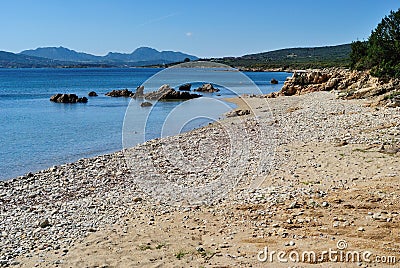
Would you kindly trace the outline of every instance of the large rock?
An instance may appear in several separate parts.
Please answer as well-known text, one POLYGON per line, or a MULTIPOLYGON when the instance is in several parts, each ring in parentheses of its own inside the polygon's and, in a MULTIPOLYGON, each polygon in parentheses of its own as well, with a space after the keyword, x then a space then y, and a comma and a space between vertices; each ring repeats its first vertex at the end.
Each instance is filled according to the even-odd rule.
POLYGON ((113 90, 110 92, 108 92, 104 95, 108 96, 113 97, 133 97, 134 95, 134 93, 133 92, 128 90, 129 89, 123 89, 121 90, 113 90))
POLYGON ((214 88, 212 84, 206 83, 208 84, 204 84, 200 87, 194 90, 195 91, 200 92, 204 92, 211 93, 217 92, 221 91, 217 88, 214 88))
POLYGON ((75 94, 63 94, 59 93, 50 97, 50 101, 58 103, 87 103, 88 99, 85 97, 79 97, 75 94))
POLYGON ((189 91, 191 90, 191 86, 193 86, 189 83, 187 83, 182 85, 179 87, 180 92, 181 91, 189 91))
POLYGON ((150 100, 163 100, 184 99, 191 99, 199 97, 201 97, 201 95, 195 94, 190 94, 189 92, 183 91, 185 92, 180 92, 176 91, 168 85, 163 85, 156 91, 145 94, 144 93, 144 98, 150 100))
POLYGON ((92 91, 88 93, 89 98, 90 97, 95 97, 99 95, 94 91, 92 91))
POLYGON ((136 92, 133 97, 136 98, 143 98, 144 94, 144 86, 142 85, 140 86, 138 86, 136 90, 136 92))

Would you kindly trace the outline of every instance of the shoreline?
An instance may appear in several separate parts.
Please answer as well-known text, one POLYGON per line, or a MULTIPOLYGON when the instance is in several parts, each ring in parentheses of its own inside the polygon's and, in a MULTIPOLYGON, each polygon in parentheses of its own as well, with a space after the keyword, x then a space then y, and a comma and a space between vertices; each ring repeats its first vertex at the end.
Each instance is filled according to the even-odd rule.
MULTIPOLYGON (((155 198, 151 189, 141 190, 138 183, 154 174, 163 178, 184 178, 187 183, 198 183, 197 179, 222 176, 224 164, 231 156, 222 152, 228 142, 223 138, 213 139, 221 130, 217 124, 208 126, 168 138, 149 141, 134 148, 129 155, 134 165, 129 165, 121 152, 83 160, 34 174, 30 178, 0 182, 0 193, 3 210, 0 221, 3 232, 1 256, 12 256, 7 263, 17 262, 22 267, 54 265, 80 266, 101 265, 127 266, 140 263, 145 266, 161 263, 173 263, 184 266, 188 263, 238 266, 248 264, 257 265, 256 253, 265 245, 284 250, 291 241, 303 249, 321 248, 321 243, 334 247, 335 239, 344 239, 359 249, 373 249, 375 253, 389 254, 371 239, 380 221, 356 216, 360 213, 366 216, 386 217, 385 228, 396 229, 400 223, 397 212, 397 202, 389 208, 381 202, 367 201, 371 208, 361 208, 365 201, 352 200, 355 192, 362 196, 370 191, 378 198, 380 190, 390 187, 390 194, 379 197, 388 202, 400 194, 393 184, 398 185, 400 171, 396 165, 398 154, 392 155, 379 151, 380 144, 391 141, 399 116, 395 109, 372 110, 362 106, 364 101, 337 100, 332 93, 318 92, 300 96, 280 97, 275 99, 245 98, 257 115, 259 122, 254 121, 251 115, 224 119, 227 124, 235 126, 245 122, 251 144, 249 159, 233 158, 234 162, 240 172, 239 184, 218 202, 208 205, 203 204, 172 206, 169 200, 155 198), (256 173, 259 159, 269 156, 256 153, 269 144, 275 146, 274 164, 262 173, 256 173), (259 126, 266 127, 270 124, 276 132, 277 142, 267 143, 270 137, 263 138, 252 131, 259 126), (248 184, 253 175, 262 176, 264 181, 259 188, 249 189, 248 184), (193 150, 197 140, 202 142, 203 161, 198 161, 197 151, 193 150), (318 239, 302 235, 303 232, 325 234, 318 239), (180 150, 188 153, 184 158, 185 162, 175 158, 180 150), (106 245, 118 244, 122 251, 114 251, 106 245), (352 238, 354 231, 364 237, 362 241, 352 238), (366 161, 361 172, 357 170, 360 161, 366 161), (178 243, 179 237, 191 237, 195 240, 185 239, 178 243), (207 254, 203 254, 195 249, 201 246, 207 254), (218 159, 212 166, 209 159, 218 159), (182 258, 175 257, 182 249, 182 258), (348 145, 336 145, 344 140, 348 145), (350 214, 339 212, 346 208, 350 214), (317 223, 310 226, 308 219, 317 223), (239 218, 249 219, 242 223, 239 218), (274 115, 271 119, 269 108, 274 115)), ((383 234, 381 243, 388 243, 392 238, 383 234)), ((162 194, 178 193, 174 187, 162 194)))

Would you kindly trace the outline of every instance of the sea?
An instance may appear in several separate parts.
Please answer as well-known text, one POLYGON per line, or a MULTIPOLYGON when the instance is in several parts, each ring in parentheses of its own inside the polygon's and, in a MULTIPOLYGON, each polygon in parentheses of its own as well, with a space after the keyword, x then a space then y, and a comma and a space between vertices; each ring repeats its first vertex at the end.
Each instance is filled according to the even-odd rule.
MULTIPOLYGON (((186 81, 192 83, 192 90, 208 80, 204 70, 193 68, 171 73, 159 68, 42 68, 24 69, 0 69, 0 180, 5 180, 58 165, 75 161, 81 159, 118 151, 124 147, 123 140, 124 126, 143 128, 142 123, 146 121, 144 138, 130 142, 129 146, 162 136, 159 130, 172 110, 182 105, 182 101, 153 102, 153 107, 140 107, 143 100, 139 99, 109 97, 104 94, 115 89, 127 89, 135 91, 138 86, 144 84, 146 92, 154 91, 165 82, 175 87, 186 81), (87 96, 90 91, 96 91, 98 97, 88 97, 88 103, 64 104, 50 102, 48 98, 57 93, 74 93, 80 97, 87 96), (202 74, 196 79, 198 73, 202 74)), ((179 128, 180 133, 205 125, 233 107, 233 104, 224 102, 224 98, 246 93, 254 94, 254 87, 248 87, 247 79, 252 82, 261 93, 277 92, 291 73, 281 72, 238 72, 240 76, 231 70, 214 69, 212 75, 222 75, 222 79, 210 79, 219 82, 214 85, 221 90, 214 93, 202 93, 203 97, 198 100, 201 105, 185 105, 184 115, 204 108, 210 116, 194 121, 179 128), (226 103, 224 107, 204 106, 213 99, 226 103), (278 80, 279 84, 270 84, 272 78, 278 80), (234 73, 231 79, 230 73, 234 73)))

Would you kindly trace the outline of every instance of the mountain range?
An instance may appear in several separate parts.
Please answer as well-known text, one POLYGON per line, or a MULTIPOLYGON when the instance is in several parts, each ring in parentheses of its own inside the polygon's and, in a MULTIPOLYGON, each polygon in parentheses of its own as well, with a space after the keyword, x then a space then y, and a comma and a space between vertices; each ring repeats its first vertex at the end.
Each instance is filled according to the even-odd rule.
POLYGON ((86 53, 76 51, 63 47, 44 47, 31 50, 26 50, 17 54, 9 52, 0 51, 0 67, 6 68, 29 67, 83 67, 87 66, 100 67, 119 67, 142 66, 162 64, 168 64, 185 61, 185 59, 194 60, 199 59, 195 56, 175 51, 158 51, 155 49, 147 47, 141 47, 135 50, 131 54, 110 52, 105 56, 98 56, 86 53))
MULTIPOLYGON (((180 52, 168 51, 158 51, 155 49, 147 47, 142 47, 138 48, 131 53, 122 53, 110 52, 104 56, 98 56, 86 53, 76 51, 63 47, 45 47, 32 50, 26 50, 17 54, 8 52, 0 51, 0 68, 48 67, 126 67, 160 65, 170 64, 184 61, 188 59, 192 61, 199 60, 196 56, 185 54, 180 52)), ((235 57, 231 57, 204 59, 203 60, 223 63, 240 69, 249 70, 282 70, 333 67, 348 67, 350 60, 351 44, 342 44, 344 45, 317 47, 293 48, 289 48, 235 57)))

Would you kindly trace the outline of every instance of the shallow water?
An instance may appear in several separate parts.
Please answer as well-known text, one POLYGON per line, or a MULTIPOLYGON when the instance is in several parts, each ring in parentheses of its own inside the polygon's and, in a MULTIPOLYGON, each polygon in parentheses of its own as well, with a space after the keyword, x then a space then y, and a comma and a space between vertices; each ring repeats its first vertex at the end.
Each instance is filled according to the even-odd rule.
MULTIPOLYGON (((130 102, 131 98, 112 98, 104 95, 108 90, 128 88, 133 91, 161 69, 141 68, 121 69, 113 68, 111 69, 0 69, 0 179, 5 179, 21 175, 28 172, 43 169, 53 165, 74 161, 79 159, 116 151, 122 149, 122 132, 125 113, 130 102), (74 93, 80 96, 86 96, 89 91, 96 91, 99 96, 90 98, 87 104, 63 104, 53 103, 49 101, 50 96, 56 93, 74 93)), ((151 109, 151 119, 147 125, 146 139, 156 138, 160 136, 159 130, 169 113, 182 102, 160 102, 151 109)), ((253 72, 245 74, 254 81, 263 93, 267 93, 279 90, 289 73, 263 73, 253 72), (279 79, 280 85, 270 85, 271 78, 279 79)), ((134 107, 137 119, 148 115, 148 109, 140 107, 141 100, 132 100, 130 107, 134 107)), ((184 126, 180 131, 186 131, 208 123, 210 119, 204 118, 197 120, 193 120, 184 126)), ((212 98, 234 97, 234 93, 221 87, 222 92, 202 95, 212 98)), ((223 82, 233 88, 240 87, 240 82, 227 80, 223 82)), ((155 90, 162 84, 146 85, 146 91, 155 90)), ((224 109, 217 108, 210 111, 216 116, 220 116, 224 109)), ((183 77, 172 78, 167 82, 172 85, 183 77)), ((197 81, 192 88, 199 86, 204 81, 197 81)))

